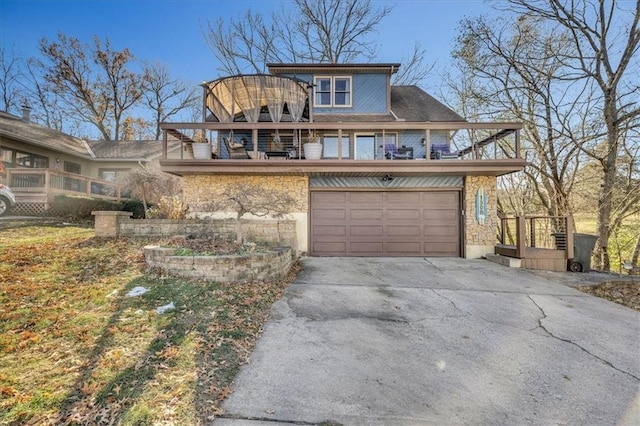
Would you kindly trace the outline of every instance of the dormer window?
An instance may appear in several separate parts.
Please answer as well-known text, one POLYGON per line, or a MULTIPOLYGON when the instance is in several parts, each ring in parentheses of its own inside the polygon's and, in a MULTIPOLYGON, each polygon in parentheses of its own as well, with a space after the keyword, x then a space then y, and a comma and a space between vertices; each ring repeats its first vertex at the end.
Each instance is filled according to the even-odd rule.
POLYGON ((350 76, 319 76, 314 78, 315 93, 314 100, 314 106, 319 107, 350 107, 352 103, 352 80, 350 76))

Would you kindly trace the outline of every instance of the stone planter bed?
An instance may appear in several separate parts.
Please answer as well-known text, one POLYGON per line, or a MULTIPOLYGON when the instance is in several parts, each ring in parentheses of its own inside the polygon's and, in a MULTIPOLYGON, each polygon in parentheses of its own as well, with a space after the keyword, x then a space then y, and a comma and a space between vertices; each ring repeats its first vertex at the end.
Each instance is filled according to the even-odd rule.
POLYGON ((146 262, 149 266, 163 270, 172 275, 193 278, 199 278, 224 283, 276 280, 284 279, 295 261, 295 256, 291 247, 282 247, 272 248, 264 252, 256 252, 237 255, 175 255, 178 249, 155 246, 145 246, 144 253, 146 262))

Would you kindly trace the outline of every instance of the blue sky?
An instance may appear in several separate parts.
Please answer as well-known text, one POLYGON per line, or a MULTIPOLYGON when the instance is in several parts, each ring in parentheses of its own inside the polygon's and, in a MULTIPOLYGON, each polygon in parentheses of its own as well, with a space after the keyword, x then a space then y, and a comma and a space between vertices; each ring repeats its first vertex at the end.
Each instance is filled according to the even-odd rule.
MULTIPOLYGON (((54 40, 60 32, 88 43, 95 34, 102 39, 109 38, 114 49, 129 48, 138 59, 166 64, 174 76, 195 83, 219 77, 216 60, 206 44, 202 32, 208 20, 214 22, 219 18, 239 18, 248 8, 268 14, 273 10, 287 4, 289 0, 266 0, 260 1, 238 0, 60 0, 0 0, 0 43, 5 49, 13 47, 23 56, 36 55, 40 38, 54 40)), ((426 49, 430 62, 435 62, 434 77, 427 83, 427 87, 436 84, 438 72, 447 67, 458 23, 462 18, 487 13, 488 6, 481 0, 403 0, 388 2, 373 0, 377 4, 393 4, 393 12, 383 21, 378 39, 378 62, 398 62, 409 53, 415 41, 419 41, 426 49)))

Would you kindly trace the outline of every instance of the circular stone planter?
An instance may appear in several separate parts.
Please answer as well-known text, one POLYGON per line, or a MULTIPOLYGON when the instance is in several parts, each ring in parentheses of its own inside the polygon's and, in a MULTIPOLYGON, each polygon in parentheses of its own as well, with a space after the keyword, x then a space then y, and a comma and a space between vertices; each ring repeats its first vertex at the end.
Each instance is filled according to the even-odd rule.
POLYGON ((279 280, 284 279, 295 261, 295 256, 291 247, 281 247, 273 248, 266 252, 260 252, 238 255, 204 256, 206 255, 176 256, 176 249, 156 246, 145 246, 144 250, 145 260, 149 266, 160 269, 176 276, 205 279, 222 283, 247 282, 258 280, 279 280))

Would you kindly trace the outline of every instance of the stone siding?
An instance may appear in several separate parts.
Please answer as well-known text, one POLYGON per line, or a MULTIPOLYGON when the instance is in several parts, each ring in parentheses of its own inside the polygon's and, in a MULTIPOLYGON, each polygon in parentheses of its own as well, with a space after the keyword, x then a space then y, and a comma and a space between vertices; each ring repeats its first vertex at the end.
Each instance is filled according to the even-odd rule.
MULTIPOLYGON (((296 242, 288 240, 286 244, 291 246, 300 253, 308 252, 308 222, 309 200, 309 176, 271 176, 249 175, 184 175, 183 180, 183 200, 185 205, 189 207, 189 215, 196 218, 209 217, 236 217, 231 205, 226 212, 211 212, 210 204, 213 200, 219 202, 228 188, 246 188, 250 190, 257 188, 253 191, 256 196, 260 196, 260 189, 283 191, 294 199, 294 205, 286 218, 295 221, 295 228, 296 242)), ((244 218, 260 219, 254 216, 245 215, 244 218)), ((249 229, 248 233, 255 232, 249 229)), ((259 234, 254 237, 259 239, 259 234)))
POLYGON ((493 253, 496 241, 497 223, 497 180, 495 176, 467 176, 465 179, 465 198, 464 202, 465 218, 465 253, 467 258, 477 258, 485 255, 488 253, 493 253), (484 224, 478 223, 476 216, 476 193, 481 187, 485 190, 487 201, 486 216, 484 224))
POLYGON ((309 208, 309 180, 307 176, 296 176, 220 175, 184 175, 183 180, 183 198, 185 205, 189 206, 190 212, 196 214, 200 212, 207 212, 207 204, 214 200, 219 200, 227 188, 260 188, 280 190, 293 197, 296 205, 290 213, 307 212, 309 208))
POLYGON ((151 267, 158 268, 172 275, 191 278, 200 278, 221 283, 248 282, 259 280, 281 280, 286 277, 296 258, 293 250, 289 247, 276 248, 264 253, 254 253, 242 255, 207 256, 175 256, 176 248, 164 248, 156 246, 146 246, 144 250, 146 263, 151 267))

